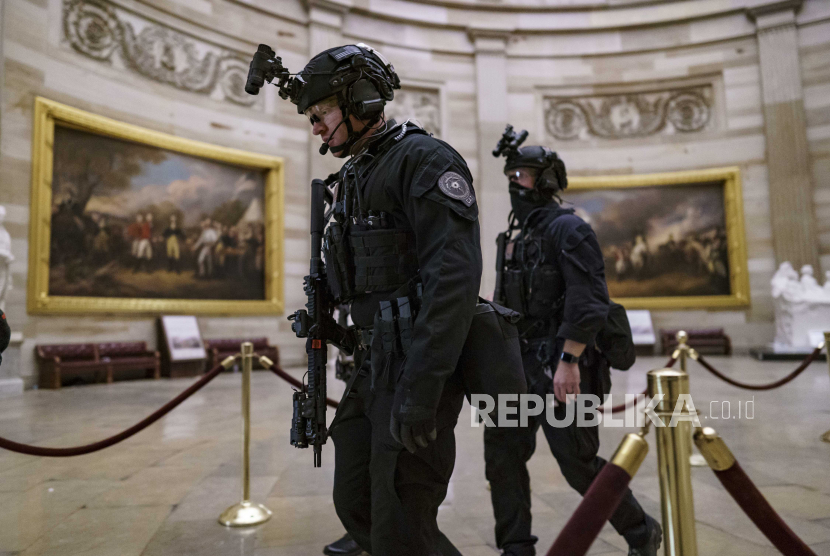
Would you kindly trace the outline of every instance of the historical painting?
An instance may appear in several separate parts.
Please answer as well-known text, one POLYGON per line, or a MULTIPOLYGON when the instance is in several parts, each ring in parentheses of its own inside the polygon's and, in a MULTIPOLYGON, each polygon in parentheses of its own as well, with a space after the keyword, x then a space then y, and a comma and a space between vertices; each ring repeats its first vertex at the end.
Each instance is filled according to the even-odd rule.
POLYGON ((33 230, 48 246, 45 259, 35 259, 32 275, 40 278, 40 296, 34 300, 34 311, 173 311, 235 313, 274 311, 279 298, 280 160, 189 141, 115 122, 40 99, 35 113, 41 118, 40 136, 51 136, 51 149, 42 144, 34 163, 38 181, 33 182, 33 211, 41 211, 41 217, 32 218, 32 227, 48 219, 48 230, 33 230), (49 266, 41 270, 40 266, 47 259, 49 266))
POLYGON ((600 178, 573 178, 566 198, 578 215, 593 226, 603 250, 609 294, 629 308, 719 307, 745 305, 749 302, 739 172, 737 167, 693 172, 600 178))

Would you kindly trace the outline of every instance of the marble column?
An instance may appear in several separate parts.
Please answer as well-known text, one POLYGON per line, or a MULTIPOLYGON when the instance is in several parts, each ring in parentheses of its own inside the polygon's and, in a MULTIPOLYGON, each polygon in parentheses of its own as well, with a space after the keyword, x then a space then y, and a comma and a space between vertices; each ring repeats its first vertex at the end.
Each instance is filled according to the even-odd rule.
POLYGON ((774 250, 777 262, 790 261, 796 269, 807 263, 819 269, 818 242, 813 201, 813 189, 808 148, 795 14, 802 4, 801 0, 789 0, 751 10, 747 14, 756 23, 765 124, 766 146, 774 250))
POLYGON ((503 174, 503 159, 493 157, 492 152, 508 123, 506 45, 510 33, 501 31, 470 29, 469 36, 475 47, 478 141, 478 171, 474 178, 480 213, 483 271, 481 291, 482 295, 489 296, 493 291, 495 284, 495 241, 498 233, 507 227, 507 220, 510 210, 508 200, 506 180, 503 174))
MULTIPOLYGON (((349 42, 344 39, 341 31, 346 8, 330 2, 313 0, 308 2, 309 18, 309 60, 317 54, 327 49, 343 45, 349 42)), ((337 159, 328 153, 324 156, 319 154, 319 150, 322 144, 319 137, 312 136, 309 145, 309 169, 311 178, 326 178, 330 173, 337 172, 342 165, 343 160, 337 159)))

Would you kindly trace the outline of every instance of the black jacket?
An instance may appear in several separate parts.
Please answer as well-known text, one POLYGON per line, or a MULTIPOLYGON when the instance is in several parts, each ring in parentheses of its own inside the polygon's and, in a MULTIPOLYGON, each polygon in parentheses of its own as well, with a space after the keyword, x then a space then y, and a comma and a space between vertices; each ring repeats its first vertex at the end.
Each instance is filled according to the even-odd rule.
MULTIPOLYGON (((402 128, 391 121, 389 130, 373 140, 365 153, 355 157, 354 168, 364 210, 387 213, 391 220, 390 227, 408 230, 414 234, 423 295, 420 312, 414 324, 413 337, 403 370, 403 378, 411 392, 411 402, 423 407, 436 408, 446 380, 453 374, 471 323, 479 291, 482 268, 477 205, 472 187, 472 177, 463 158, 447 144, 407 125, 411 132, 400 138, 402 128)), ((390 291, 361 296, 352 302, 352 318, 358 326, 370 326, 379 301, 388 297, 390 291)))
POLYGON ((557 265, 562 277, 564 300, 561 321, 556 332, 556 339, 571 340, 591 346, 597 334, 605 325, 609 308, 609 298, 604 271, 604 258, 592 227, 570 210, 562 209, 557 203, 551 202, 548 206, 531 214, 526 227, 543 236, 545 249, 545 259, 557 265))

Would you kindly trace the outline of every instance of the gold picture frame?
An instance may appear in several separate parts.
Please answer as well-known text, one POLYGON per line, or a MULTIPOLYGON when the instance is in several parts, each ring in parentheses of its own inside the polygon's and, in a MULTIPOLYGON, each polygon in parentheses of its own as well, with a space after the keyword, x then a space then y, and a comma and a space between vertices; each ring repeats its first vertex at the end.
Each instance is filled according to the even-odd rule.
POLYGON ((654 309, 658 310, 685 309, 726 309, 746 307, 750 305, 750 296, 740 168, 736 166, 701 170, 637 175, 612 176, 570 177, 567 193, 596 190, 605 191, 616 189, 644 188, 670 186, 689 186, 718 183, 722 184, 728 264, 729 295, 689 295, 642 297, 614 297, 616 301, 631 309, 654 309))
POLYGON ((284 160, 279 157, 263 155, 182 138, 114 120, 37 96, 34 107, 34 119, 29 246, 29 266, 27 296, 27 308, 30 314, 98 314, 102 313, 251 315, 280 314, 284 311, 283 276, 284 214, 284 160), (53 171, 56 124, 60 127, 164 150, 216 163, 262 172, 262 189, 264 193, 262 212, 262 257, 257 272, 263 271, 264 299, 184 299, 76 296, 72 295, 51 295, 49 291, 52 211, 53 171))

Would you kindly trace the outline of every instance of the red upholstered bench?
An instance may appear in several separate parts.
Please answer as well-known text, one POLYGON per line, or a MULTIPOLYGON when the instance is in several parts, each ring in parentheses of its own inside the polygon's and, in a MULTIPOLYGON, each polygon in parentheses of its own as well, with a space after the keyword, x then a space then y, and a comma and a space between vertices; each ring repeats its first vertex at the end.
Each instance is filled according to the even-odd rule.
MULTIPOLYGON (((699 352, 705 354, 731 355, 732 351, 731 340, 729 336, 725 334, 723 328, 714 328, 712 329, 692 329, 686 330, 688 337, 687 344, 699 352)), ((661 334, 663 354, 670 355, 678 346, 676 335, 679 330, 661 330, 661 334)))
MULTIPOLYGON (((240 347, 243 342, 249 342, 253 343, 255 353, 259 355, 268 357, 274 364, 275 368, 280 368, 279 353, 277 346, 270 346, 267 338, 263 337, 254 339, 236 338, 231 338, 204 340, 205 348, 208 356, 207 365, 209 369, 222 362, 226 357, 234 355, 240 352, 240 347)), ((254 358, 254 368, 260 368, 258 360, 254 358)))
POLYGON ((97 347, 93 344, 59 344, 55 345, 39 345, 35 347, 39 366, 39 388, 61 388, 61 378, 68 375, 89 374, 106 374, 106 368, 99 358, 97 347))
POLYGON ((160 379, 160 352, 148 350, 145 342, 113 342, 96 344, 101 362, 106 365, 107 375, 107 382, 112 382, 114 371, 141 370, 146 371, 147 377, 151 375, 155 379, 160 379))
POLYGON ((158 352, 147 350, 146 342, 116 342, 97 344, 70 344, 40 345, 35 347, 39 366, 39 388, 60 389, 62 378, 72 375, 92 374, 97 380, 100 375, 107 382, 112 382, 115 370, 145 370, 155 378, 160 377, 160 356, 158 352))

